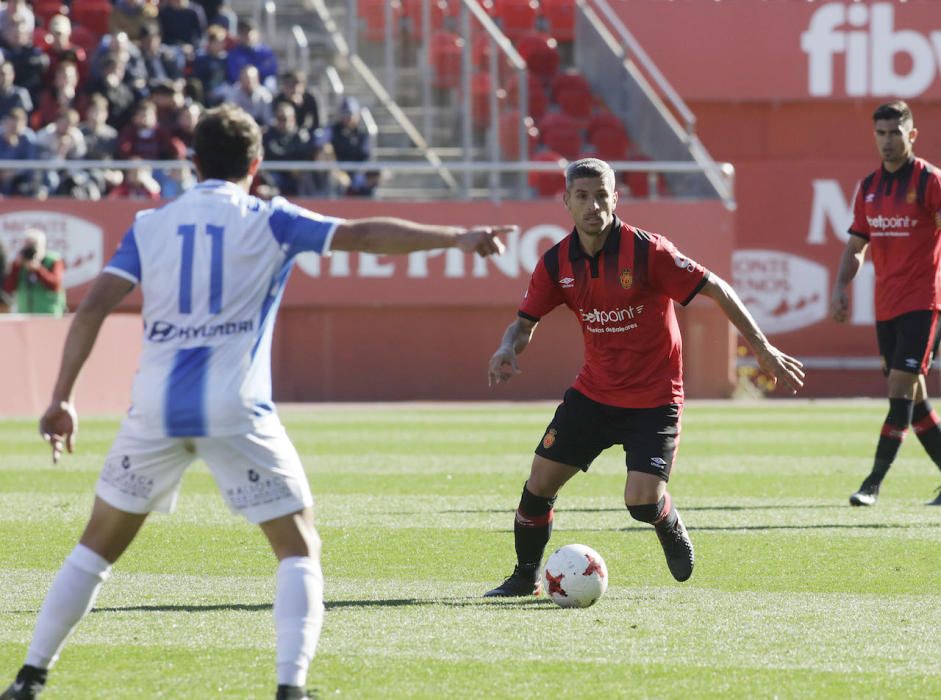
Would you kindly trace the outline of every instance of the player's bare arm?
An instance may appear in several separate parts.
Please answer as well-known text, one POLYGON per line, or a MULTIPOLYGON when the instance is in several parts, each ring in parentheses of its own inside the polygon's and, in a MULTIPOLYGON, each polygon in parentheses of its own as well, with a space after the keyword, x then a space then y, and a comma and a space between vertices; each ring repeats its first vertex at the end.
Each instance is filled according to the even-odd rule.
POLYGON ((857 235, 849 235, 847 242, 841 257, 839 268, 831 297, 830 308, 831 317, 838 322, 844 322, 848 319, 849 300, 848 289, 849 285, 856 276, 863 263, 864 257, 869 242, 857 235))
POLYGON ((791 393, 795 393, 803 384, 804 374, 802 362, 785 354, 769 343, 767 339, 733 288, 727 282, 712 273, 700 293, 714 300, 723 311, 729 320, 742 335, 755 354, 761 369, 769 375, 775 383, 780 381, 791 393))
POLYGON ((103 321, 120 302, 133 288, 134 284, 127 279, 105 272, 100 275, 76 312, 67 335, 60 367, 50 405, 40 419, 39 429, 41 436, 51 444, 53 461, 57 462, 65 447, 70 454, 73 450, 78 425, 77 416, 71 401, 76 380, 95 343, 103 321))
POLYGON ((521 372, 518 365, 518 356, 528 345, 534 332, 537 322, 519 316, 515 321, 510 324, 504 334, 500 345, 489 361, 488 378, 490 386, 503 382, 507 382, 516 374, 521 372))
POLYGON ((332 243, 332 248, 338 250, 367 252, 378 254, 400 254, 414 251, 456 247, 465 252, 478 254, 483 257, 502 253, 505 248, 500 237, 516 231, 517 226, 481 226, 469 228, 422 224, 406 220, 389 217, 374 217, 347 221, 337 227, 332 243))

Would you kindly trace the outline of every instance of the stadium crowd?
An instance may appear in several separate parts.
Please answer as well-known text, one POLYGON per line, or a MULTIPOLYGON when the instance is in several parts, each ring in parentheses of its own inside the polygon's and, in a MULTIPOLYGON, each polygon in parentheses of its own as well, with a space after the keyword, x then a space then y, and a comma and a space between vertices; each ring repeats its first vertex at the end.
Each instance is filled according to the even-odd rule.
MULTIPOLYGON (((237 17, 225 0, 35 0, 6 0, 0 6, 0 159, 23 161, 123 160, 178 161, 190 156, 195 125, 204 109, 228 102, 244 107, 262 127, 267 161, 336 160, 370 160, 370 145, 355 98, 344 101, 333 123, 324 123, 322 106, 302 70, 280 70, 277 55, 250 20, 237 17)), ((0 195, 40 198, 62 196, 88 200, 116 197, 156 200, 175 196, 196 182, 191 168, 152 168, 143 162, 139 168, 0 169, 0 195)), ((372 195, 377 179, 351 176, 340 171, 298 172, 270 170, 261 172, 253 186, 254 193, 266 198, 277 194, 317 196, 335 194, 372 195)))

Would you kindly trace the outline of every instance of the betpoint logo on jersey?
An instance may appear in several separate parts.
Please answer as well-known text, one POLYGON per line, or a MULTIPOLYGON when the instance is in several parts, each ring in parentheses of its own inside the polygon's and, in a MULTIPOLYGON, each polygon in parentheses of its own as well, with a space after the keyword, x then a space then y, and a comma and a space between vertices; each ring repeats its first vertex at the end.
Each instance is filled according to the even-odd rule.
POLYGON ((867 221, 871 229, 891 230, 889 229, 908 229, 917 225, 917 220, 907 216, 901 216, 889 217, 882 215, 873 217, 867 216, 867 221))
POLYGON ((941 31, 928 31, 923 26, 916 29, 895 29, 895 8, 892 2, 877 2, 872 4, 831 2, 819 7, 813 14, 807 29, 801 36, 801 50, 808 55, 808 88, 810 95, 824 97, 833 95, 837 65, 844 65, 844 86, 846 95, 851 97, 890 96, 905 98, 920 96, 931 87, 941 66, 941 31), (900 63, 895 60, 898 56, 905 57, 900 63))
POLYGON ((611 310, 605 310, 593 309, 589 311, 579 309, 580 316, 588 331, 592 333, 615 333, 628 331, 638 327, 638 323, 630 323, 618 326, 607 324, 623 324, 634 319, 642 313, 645 305, 638 305, 611 310), (600 324, 599 328, 587 324, 600 324))
POLYGON ((183 341, 237 335, 244 333, 251 333, 254 329, 254 320, 230 322, 214 324, 206 324, 202 326, 178 326, 168 321, 157 320, 152 323, 149 328, 145 328, 147 341, 161 343, 172 341, 183 341))

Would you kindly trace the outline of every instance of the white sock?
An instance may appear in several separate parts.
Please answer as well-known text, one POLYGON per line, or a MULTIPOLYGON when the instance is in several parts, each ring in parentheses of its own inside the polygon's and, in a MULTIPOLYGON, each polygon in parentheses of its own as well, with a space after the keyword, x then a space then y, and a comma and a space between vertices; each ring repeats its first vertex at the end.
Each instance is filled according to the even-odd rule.
POLYGON ((278 684, 301 686, 306 684, 308 669, 315 652, 319 638, 324 616, 323 594, 323 580, 319 558, 307 557, 289 557, 281 561, 278 568, 275 600, 273 609, 277 641, 276 645, 277 653, 276 657, 278 684))
POLYGON ((105 559, 83 545, 78 544, 67 557, 51 585, 39 612, 34 632, 25 663, 39 668, 48 669, 54 665, 67 638, 76 625, 92 607, 101 585, 109 578, 111 566, 105 559))

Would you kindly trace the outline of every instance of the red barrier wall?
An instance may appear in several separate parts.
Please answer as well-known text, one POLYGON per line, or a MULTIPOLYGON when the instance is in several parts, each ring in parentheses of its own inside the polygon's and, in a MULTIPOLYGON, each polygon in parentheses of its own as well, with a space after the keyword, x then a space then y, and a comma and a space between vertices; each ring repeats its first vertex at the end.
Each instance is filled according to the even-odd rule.
POLYGON ((698 134, 716 160, 732 162, 736 169, 737 226, 732 281, 774 343, 809 364, 805 396, 885 395, 885 384, 877 364, 870 266, 866 266, 853 286, 851 323, 839 325, 827 319, 829 297, 851 219, 851 200, 858 180, 880 165, 873 137, 871 113, 878 104, 900 96, 911 104, 919 131, 915 153, 939 164, 941 158, 941 8, 936 0, 791 2, 787 0, 724 0, 720 2, 630 0, 611 4, 697 116, 698 134))
MULTIPOLYGON (((561 308, 541 322, 534 342, 522 359, 523 375, 493 390, 487 388, 486 366, 527 285, 530 271, 541 253, 568 232, 568 216, 560 202, 450 203, 389 203, 348 201, 302 202, 313 209, 337 216, 399 215, 431 223, 516 223, 521 231, 508 238, 507 255, 485 261, 452 251, 397 257, 338 253, 326 258, 308 255, 299 260, 286 291, 273 346, 273 375, 276 400, 537 399, 558 398, 582 365, 581 335, 570 311, 561 308)), ((50 200, 37 210, 31 201, 0 200, 0 237, 11 251, 19 248, 22 230, 34 224, 48 231, 51 248, 62 252, 68 266, 66 278, 70 306, 74 309, 142 206, 134 202, 87 203, 50 200)), ((728 279, 735 217, 716 202, 684 203, 655 202, 620 206, 618 213, 633 224, 667 235, 686 254, 728 279)), ((691 397, 728 397, 734 383, 734 340, 729 325, 708 300, 696 300, 679 314, 686 333, 687 391, 691 397)), ((34 354, 29 344, 20 344, 10 367, 26 362, 54 372, 61 346, 60 335, 43 341, 56 355, 34 354)), ((108 384, 114 372, 128 370, 123 367, 89 371, 88 386, 108 384)), ((139 348, 139 320, 123 327, 139 348)), ((127 313, 139 310, 139 299, 133 294, 122 307, 127 313)), ((108 410, 124 410, 128 395, 126 389, 108 410)), ((66 321, 43 320, 63 332, 66 321)), ((0 414, 16 409, 0 399, 0 414)), ((43 406, 52 384, 38 393, 43 406)), ((129 375, 118 383, 129 386, 129 375)))

